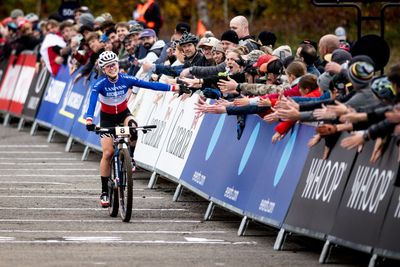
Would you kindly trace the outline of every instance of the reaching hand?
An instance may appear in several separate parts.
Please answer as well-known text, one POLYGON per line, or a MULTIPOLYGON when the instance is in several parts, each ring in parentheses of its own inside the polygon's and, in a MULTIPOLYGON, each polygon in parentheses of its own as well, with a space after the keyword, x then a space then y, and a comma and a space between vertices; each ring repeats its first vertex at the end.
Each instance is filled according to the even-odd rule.
POLYGON ((281 141, 283 138, 285 136, 277 132, 274 132, 276 133, 272 136, 272 140, 271 140, 273 144, 277 142, 277 141, 281 141))
POLYGON ((257 103, 258 106, 261 107, 269 107, 271 106, 271 102, 269 98, 264 98, 266 99, 260 99, 257 103))
POLYGON ((323 107, 319 109, 315 109, 313 112, 313 116, 318 120, 335 119, 337 117, 335 112, 328 110, 328 108, 324 105, 321 106, 323 107))
POLYGON ((228 76, 228 80, 219 80, 218 85, 219 88, 223 94, 233 93, 237 93, 236 89, 238 84, 237 82, 228 76))
POLYGON ((275 122, 279 120, 279 118, 275 112, 269 114, 265 116, 264 116, 263 120, 269 123, 275 122))
POLYGON ((346 122, 349 123, 354 123, 367 120, 368 119, 366 114, 364 113, 351 112, 340 116, 339 120, 344 123, 346 122))
POLYGON ((287 106, 289 107, 285 108, 282 108, 280 107, 276 109, 276 112, 277 116, 283 120, 299 120, 300 118, 300 114, 299 110, 294 107, 287 106))
POLYGON ((340 73, 341 69, 342 69, 341 65, 335 62, 330 62, 328 63, 327 63, 325 67, 325 71, 331 73, 336 74, 340 73))
POLYGON ((246 106, 250 104, 249 98, 245 97, 243 98, 238 98, 233 101, 233 104, 236 106, 246 106))
POLYGON ((364 137, 363 139, 363 134, 359 132, 355 132, 357 133, 353 133, 351 136, 344 138, 341 142, 341 146, 344 148, 349 150, 363 145, 365 142, 364 137))
POLYGON ((328 105, 327 107, 327 111, 332 112, 336 114, 336 117, 338 117, 347 113, 348 111, 349 113, 349 108, 344 104, 336 100, 335 103, 335 105, 328 105))

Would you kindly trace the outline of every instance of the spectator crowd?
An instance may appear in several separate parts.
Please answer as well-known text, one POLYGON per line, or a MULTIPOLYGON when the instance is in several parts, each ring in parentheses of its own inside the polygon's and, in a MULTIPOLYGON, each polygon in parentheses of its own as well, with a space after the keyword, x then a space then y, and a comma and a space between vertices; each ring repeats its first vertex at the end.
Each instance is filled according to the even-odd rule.
MULTIPOLYGON (((146 81, 155 81, 177 85, 180 94, 198 94, 215 100, 212 105, 200 100, 195 110, 200 113, 224 113, 238 117, 237 135, 239 139, 245 127, 246 115, 255 113, 268 123, 277 122, 271 143, 280 141, 298 121, 316 124, 316 134, 309 142, 310 148, 319 142, 325 142, 324 157, 328 156, 340 133, 344 131, 352 132, 349 137, 342 139, 340 145, 347 149, 359 148, 366 142, 375 142, 375 148, 371 158, 372 163, 378 159, 389 140, 400 135, 400 63, 387 67, 390 51, 385 41, 378 36, 372 35, 365 36, 353 43, 347 41, 345 28, 338 27, 335 32, 325 34, 318 40, 301 40, 296 44, 287 44, 276 47, 278 37, 271 31, 262 31, 256 36, 251 36, 248 19, 241 15, 232 18, 226 31, 220 36, 215 36, 210 30, 200 37, 192 33, 190 24, 183 22, 178 23, 168 40, 158 39, 158 32, 139 20, 115 21, 109 12, 94 16, 87 7, 80 7, 74 10, 74 19, 63 19, 56 15, 44 20, 32 13, 26 14, 20 9, 16 9, 0 22, 0 61, 8 60, 11 54, 17 55, 26 50, 37 51, 37 65, 44 65, 52 75, 56 75, 60 66, 65 63, 72 72, 79 72, 74 81, 81 79, 97 78, 103 75, 97 64, 98 56, 105 51, 112 51, 118 55, 121 71, 146 81), (386 66, 386 75, 379 73, 386 66), (369 47, 371 43, 375 44, 374 50, 369 47)), ((141 89, 133 88, 135 94, 141 89)))

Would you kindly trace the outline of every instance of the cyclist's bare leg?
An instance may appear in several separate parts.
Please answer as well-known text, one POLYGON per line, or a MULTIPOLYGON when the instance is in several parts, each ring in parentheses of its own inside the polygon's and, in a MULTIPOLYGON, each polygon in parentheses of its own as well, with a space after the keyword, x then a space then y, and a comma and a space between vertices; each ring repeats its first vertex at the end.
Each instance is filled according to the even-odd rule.
POLYGON ((102 157, 100 163, 100 175, 104 177, 108 177, 111 175, 110 172, 110 162, 114 152, 113 147, 113 141, 112 137, 109 137, 105 136, 101 138, 102 152, 103 150, 102 157))

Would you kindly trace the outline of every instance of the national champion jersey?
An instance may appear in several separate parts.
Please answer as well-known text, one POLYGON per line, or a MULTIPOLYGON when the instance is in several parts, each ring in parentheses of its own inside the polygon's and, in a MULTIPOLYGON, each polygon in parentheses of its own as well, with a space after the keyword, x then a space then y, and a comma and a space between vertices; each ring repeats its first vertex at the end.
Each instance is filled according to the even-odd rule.
POLYGON ((92 87, 89 105, 86 114, 86 119, 92 119, 93 117, 98 97, 99 97, 101 104, 101 110, 106 113, 113 114, 117 114, 123 111, 127 108, 127 104, 128 90, 133 86, 161 91, 169 91, 174 87, 169 85, 161 83, 155 82, 147 82, 136 78, 136 77, 125 74, 119 73, 118 78, 116 82, 112 82, 105 76, 96 81, 92 87))

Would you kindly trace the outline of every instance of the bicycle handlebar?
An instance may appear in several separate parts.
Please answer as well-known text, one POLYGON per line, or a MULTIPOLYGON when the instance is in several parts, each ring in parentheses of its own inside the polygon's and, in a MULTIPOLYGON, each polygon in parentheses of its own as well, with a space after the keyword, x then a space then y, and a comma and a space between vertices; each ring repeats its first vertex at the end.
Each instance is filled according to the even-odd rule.
POLYGON ((144 132, 151 131, 151 129, 157 128, 157 125, 146 125, 144 126, 124 126, 118 127, 120 126, 112 127, 100 127, 96 126, 93 131, 97 134, 101 133, 105 133, 116 134, 116 130, 118 129, 125 128, 123 129, 129 128, 129 133, 133 135, 134 131, 142 131, 144 132))

